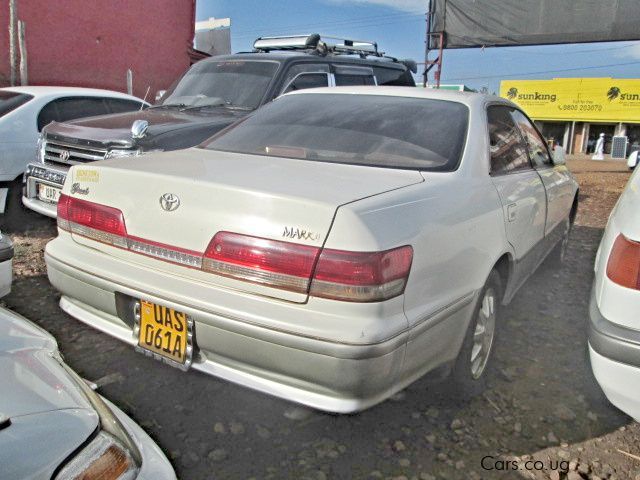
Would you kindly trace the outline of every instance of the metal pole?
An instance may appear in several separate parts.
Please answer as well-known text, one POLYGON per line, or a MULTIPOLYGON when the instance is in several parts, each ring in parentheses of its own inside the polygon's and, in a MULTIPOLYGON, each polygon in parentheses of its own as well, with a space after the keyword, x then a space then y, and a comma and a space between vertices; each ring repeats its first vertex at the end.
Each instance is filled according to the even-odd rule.
POLYGON ((425 37, 425 68, 423 74, 423 87, 426 87, 428 82, 428 62, 430 37, 431 19, 431 0, 427 0, 427 11, 425 17, 426 28, 425 37))
POLYGON ((28 85, 28 73, 27 54, 27 50, 25 37, 25 33, 26 25, 24 21, 18 21, 18 37, 20 57, 19 69, 20 71, 20 84, 24 86, 28 85))
POLYGON ((133 93, 133 74, 131 69, 128 69, 126 74, 127 78, 127 93, 130 95, 134 94, 133 93))
POLYGON ((16 0, 9 0, 9 51, 10 73, 10 86, 16 86, 16 78, 17 56, 15 41, 16 33, 16 21, 17 15, 16 0))

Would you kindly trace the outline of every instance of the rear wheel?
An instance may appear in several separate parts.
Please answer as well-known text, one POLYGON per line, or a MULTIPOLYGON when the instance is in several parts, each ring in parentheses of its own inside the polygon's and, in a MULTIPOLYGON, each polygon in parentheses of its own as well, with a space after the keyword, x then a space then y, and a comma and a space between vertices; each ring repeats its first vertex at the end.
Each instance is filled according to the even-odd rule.
POLYGON ((452 379, 455 385, 462 393, 473 396, 482 392, 485 388, 487 372, 490 368, 498 323, 498 313, 501 296, 501 281, 499 275, 494 269, 489 276, 485 285, 482 290, 462 346, 452 373, 452 379))

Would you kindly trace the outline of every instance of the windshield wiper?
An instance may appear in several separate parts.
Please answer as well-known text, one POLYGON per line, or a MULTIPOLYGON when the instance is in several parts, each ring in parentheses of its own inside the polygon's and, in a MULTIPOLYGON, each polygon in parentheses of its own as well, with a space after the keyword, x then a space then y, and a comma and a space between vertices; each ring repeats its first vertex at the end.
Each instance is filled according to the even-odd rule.
POLYGON ((225 104, 218 104, 198 105, 186 106, 180 110, 185 111, 202 109, 209 108, 224 108, 232 110, 238 110, 249 111, 254 109, 246 106, 237 106, 230 103, 225 104))
POLYGON ((153 105, 147 108, 147 110, 151 109, 170 108, 183 108, 188 107, 188 105, 183 103, 176 103, 174 104, 167 104, 153 105))

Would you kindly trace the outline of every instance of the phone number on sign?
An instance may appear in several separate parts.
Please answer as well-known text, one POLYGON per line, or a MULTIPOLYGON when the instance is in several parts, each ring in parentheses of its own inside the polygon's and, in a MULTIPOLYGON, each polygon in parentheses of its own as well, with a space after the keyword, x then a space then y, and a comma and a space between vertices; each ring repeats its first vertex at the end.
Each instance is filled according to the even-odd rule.
POLYGON ((559 110, 568 111, 602 111, 603 109, 602 105, 558 105, 559 110))

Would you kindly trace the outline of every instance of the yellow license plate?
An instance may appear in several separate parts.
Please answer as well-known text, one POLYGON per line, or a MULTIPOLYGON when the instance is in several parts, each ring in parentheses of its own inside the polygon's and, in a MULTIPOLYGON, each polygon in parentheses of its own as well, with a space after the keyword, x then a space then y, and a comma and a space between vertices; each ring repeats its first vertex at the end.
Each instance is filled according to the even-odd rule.
POLYGON ((188 355, 191 351, 189 330, 189 321, 187 315, 165 306, 155 304, 151 302, 140 300, 140 326, 138 340, 138 346, 146 350, 177 363, 184 365, 190 362, 188 355))

